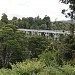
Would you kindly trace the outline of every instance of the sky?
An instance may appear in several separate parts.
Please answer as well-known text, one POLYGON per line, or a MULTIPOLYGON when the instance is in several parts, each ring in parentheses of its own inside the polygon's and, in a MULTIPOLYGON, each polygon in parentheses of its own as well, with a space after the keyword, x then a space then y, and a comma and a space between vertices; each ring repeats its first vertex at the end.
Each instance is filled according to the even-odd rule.
POLYGON ((65 9, 63 8, 67 9, 68 7, 68 5, 63 4, 58 1, 60 0, 0 0, 0 19, 2 15, 2 13, 8 14, 7 15, 9 20, 10 19, 11 19, 15 16, 19 18, 26 17, 37 17, 38 15, 42 18, 46 15, 50 17, 51 21, 60 20, 68 20, 68 18, 64 18, 66 17, 62 14, 61 13, 62 9, 65 9))

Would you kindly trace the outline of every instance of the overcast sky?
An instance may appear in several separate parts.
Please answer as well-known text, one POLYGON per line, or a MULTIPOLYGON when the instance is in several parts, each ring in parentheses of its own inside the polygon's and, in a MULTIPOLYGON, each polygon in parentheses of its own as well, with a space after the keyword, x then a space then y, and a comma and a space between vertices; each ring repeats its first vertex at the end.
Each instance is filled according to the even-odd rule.
POLYGON ((65 16, 61 14, 61 10, 65 8, 68 8, 68 6, 60 3, 59 0, 0 0, 0 18, 2 15, 2 13, 6 13, 8 17, 8 19, 12 19, 13 16, 15 16, 19 18, 26 17, 35 17, 39 15, 42 19, 45 15, 51 16, 50 17, 52 22, 53 21, 57 18, 57 20, 68 20, 64 17, 65 16))

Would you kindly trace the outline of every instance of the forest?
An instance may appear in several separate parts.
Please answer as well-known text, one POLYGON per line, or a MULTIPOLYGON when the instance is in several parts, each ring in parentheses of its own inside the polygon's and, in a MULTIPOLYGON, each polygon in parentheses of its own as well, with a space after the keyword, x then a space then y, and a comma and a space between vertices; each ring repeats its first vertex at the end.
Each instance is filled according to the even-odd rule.
MULTIPOLYGON (((14 16, 11 21, 10 19, 9 21, 7 14, 3 13, 1 17, 0 24, 0 75, 75 75, 75 37, 74 33, 75 29, 75 23, 73 22, 74 18, 74 12, 69 12, 71 13, 65 14, 65 10, 66 9, 62 10, 62 13, 71 18, 72 22, 56 21, 52 22, 49 16, 45 15, 45 17, 44 18, 40 18, 40 16, 34 17, 36 18, 30 17, 28 17, 18 18, 14 16), (49 30, 62 30, 63 32, 66 31, 70 31, 70 34, 65 36, 66 35, 60 35, 59 40, 54 40, 52 35, 50 39, 46 38, 43 36, 34 35, 28 36, 24 33, 24 32, 17 30, 21 28, 26 29, 49 30)), ((74 9, 75 7, 73 6, 75 2, 74 0, 60 0, 61 2, 66 4, 70 3, 71 8, 73 8, 72 10, 74 11, 75 9, 74 9)))

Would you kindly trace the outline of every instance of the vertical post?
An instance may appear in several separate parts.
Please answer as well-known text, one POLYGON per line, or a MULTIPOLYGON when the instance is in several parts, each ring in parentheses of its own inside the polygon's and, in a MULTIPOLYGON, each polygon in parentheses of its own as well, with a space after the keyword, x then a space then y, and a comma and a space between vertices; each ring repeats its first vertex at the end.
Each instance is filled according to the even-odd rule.
POLYGON ((71 13, 71 19, 70 30, 70 35, 73 36, 74 34, 74 24, 71 23, 73 23, 73 19, 74 15, 73 16, 74 12, 73 10, 71 13))

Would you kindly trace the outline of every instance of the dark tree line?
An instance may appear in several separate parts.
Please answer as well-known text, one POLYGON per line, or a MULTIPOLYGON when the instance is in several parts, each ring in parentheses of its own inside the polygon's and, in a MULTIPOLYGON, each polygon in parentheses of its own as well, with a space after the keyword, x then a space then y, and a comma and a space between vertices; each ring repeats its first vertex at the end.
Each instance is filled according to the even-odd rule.
POLYGON ((24 29, 44 29, 44 30, 62 30, 62 31, 68 30, 69 31, 69 30, 72 30, 73 32, 74 28, 73 27, 74 27, 74 23, 69 23, 70 22, 54 21, 54 22, 51 22, 50 17, 49 16, 45 15, 45 17, 42 19, 38 16, 34 18, 33 17, 27 17, 26 19, 24 16, 22 19, 15 17, 12 18, 12 20, 8 20, 8 16, 5 13, 3 13, 0 21, 0 29, 3 26, 7 25, 7 24, 11 24, 17 27, 16 28, 24 28, 24 29), (73 25, 71 26, 71 25, 73 25), (72 26, 73 26, 73 27, 72 26))
POLYGON ((22 19, 15 17, 12 18, 12 20, 8 20, 8 18, 6 14, 4 13, 3 12, 1 19, 1 23, 6 24, 12 24, 19 28, 32 29, 51 29, 51 22, 50 17, 46 15, 42 20, 39 16, 38 16, 34 18, 32 17, 26 17, 28 18, 23 17, 22 19))

